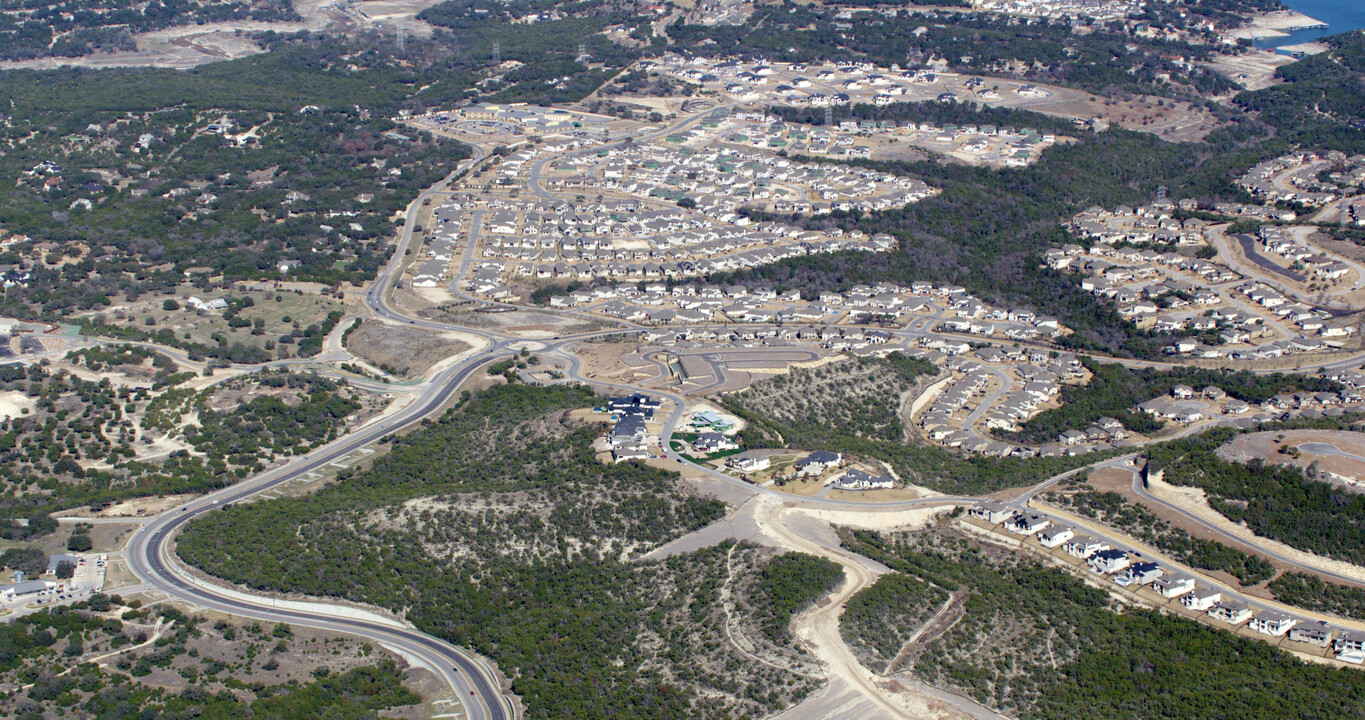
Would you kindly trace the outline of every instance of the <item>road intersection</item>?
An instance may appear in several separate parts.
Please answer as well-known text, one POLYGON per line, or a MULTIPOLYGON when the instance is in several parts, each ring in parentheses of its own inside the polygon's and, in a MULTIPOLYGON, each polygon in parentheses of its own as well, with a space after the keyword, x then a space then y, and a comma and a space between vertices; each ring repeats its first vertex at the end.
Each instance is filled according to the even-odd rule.
MULTIPOLYGON (((174 535, 192 519, 227 505, 242 502, 312 473, 393 433, 409 428, 442 411, 469 377, 489 364, 514 357, 519 350, 533 343, 541 354, 557 358, 565 368, 563 382, 585 383, 599 390, 649 393, 666 399, 672 405, 661 433, 661 455, 697 473, 789 507, 833 509, 872 513, 931 507, 970 506, 982 500, 963 496, 927 497, 901 501, 860 503, 822 498, 799 498, 767 487, 758 487, 715 469, 690 462, 672 449, 669 440, 684 417, 687 399, 675 392, 586 378, 580 358, 568 350, 573 343, 644 330, 644 326, 623 322, 610 329, 576 333, 535 341, 494 329, 468 327, 406 315, 390 304, 392 293, 405 268, 423 206, 449 192, 450 184, 487 158, 486 150, 476 150, 476 155, 441 182, 420 194, 409 206, 394 253, 365 294, 365 305, 374 317, 433 330, 456 330, 479 338, 487 343, 418 383, 402 389, 413 397, 406 406, 363 426, 324 447, 230 487, 196 499, 148 521, 131 537, 127 552, 128 564, 141 583, 166 595, 202 607, 260 620, 279 621, 347 633, 375 641, 430 669, 456 694, 471 720, 501 720, 519 717, 518 704, 504 689, 504 680, 481 658, 392 618, 326 602, 291 602, 227 587, 198 576, 174 557, 174 535)), ((1131 467, 1136 454, 1108 458, 1044 480, 1007 504, 1019 510, 1030 508, 1034 497, 1065 478, 1096 467, 1131 467)), ((931 319, 894 331, 898 345, 906 347, 926 336, 952 336, 934 331, 931 319)), ((1216 533, 1227 534, 1217 527, 1146 492, 1135 475, 1134 490, 1146 500, 1171 508, 1216 533)), ((1282 606, 1225 589, 1226 596, 1240 599, 1253 607, 1287 610, 1282 606)), ((1120 549, 1136 549, 1136 544, 1114 532, 1099 530, 1103 540, 1120 549)), ((1334 368, 1359 365, 1362 355, 1321 362, 1319 367, 1334 368)), ((1255 549, 1294 568, 1302 565, 1293 559, 1259 547, 1255 549)), ((380 381, 349 379, 375 391, 393 387, 380 381)), ((473 256, 467 252, 455 282, 468 272, 473 256)), ((1170 364, 1115 360, 1129 365, 1162 367, 1170 364)), ((538 182, 538 165, 531 184, 533 191, 548 195, 538 182)), ((187 362, 182 353, 157 346, 157 350, 187 362)), ((271 366, 317 362, 293 360, 267 364, 271 366)), ((656 134, 667 135, 685 124, 680 122, 656 134)), ((1334 575, 1333 579, 1360 585, 1359 581, 1334 575)), ((725 380, 721 366, 714 386, 725 380)))

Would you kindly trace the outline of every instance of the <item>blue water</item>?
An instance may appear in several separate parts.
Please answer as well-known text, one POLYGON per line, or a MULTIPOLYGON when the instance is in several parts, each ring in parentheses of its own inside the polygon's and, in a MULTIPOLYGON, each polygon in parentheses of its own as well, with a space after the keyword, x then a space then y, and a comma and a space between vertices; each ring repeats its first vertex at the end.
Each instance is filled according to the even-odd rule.
POLYGON ((1269 38, 1254 42, 1256 47, 1267 48, 1275 48, 1309 42, 1327 36, 1365 28, 1365 0, 1281 0, 1290 8, 1329 25, 1325 28, 1315 28, 1291 32, 1285 37, 1269 38))

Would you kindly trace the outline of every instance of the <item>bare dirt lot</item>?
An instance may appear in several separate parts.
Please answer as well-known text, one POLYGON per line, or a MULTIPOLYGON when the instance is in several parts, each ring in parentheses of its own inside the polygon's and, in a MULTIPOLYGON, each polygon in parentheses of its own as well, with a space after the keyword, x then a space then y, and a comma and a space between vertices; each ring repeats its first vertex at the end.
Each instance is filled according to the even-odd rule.
POLYGON ((1365 486, 1359 483, 1365 476, 1365 433, 1347 431, 1298 430, 1278 432, 1265 432, 1240 435, 1218 450, 1220 457, 1241 463, 1257 458, 1269 464, 1295 466, 1306 470, 1315 469, 1317 478, 1354 492, 1365 492, 1365 486))
POLYGON ((35 400, 18 391, 8 391, 0 393, 0 418, 6 419, 18 416, 32 410, 35 400))
POLYGON ((393 324, 373 319, 363 319, 350 333, 345 342, 348 349, 387 372, 403 377, 420 376, 438 362, 446 358, 470 350, 471 344, 449 333, 437 333, 404 325, 393 324))
POLYGON ((94 515, 101 518, 154 516, 172 508, 186 499, 184 496, 171 495, 167 496, 153 496, 131 499, 117 503, 94 515))
POLYGON ((159 67, 187 69, 208 63, 250 56, 265 51, 252 36, 257 33, 270 31, 285 34, 302 31, 341 33, 367 29, 390 33, 399 30, 409 35, 429 36, 434 28, 414 16, 441 0, 364 0, 343 5, 329 0, 298 0, 292 4, 302 18, 302 22, 269 22, 245 20, 187 25, 134 35, 136 50, 107 53, 101 52, 75 58, 57 57, 0 63, 0 69, 78 66, 97 68, 120 67, 159 67))
POLYGON ((576 343, 570 350, 583 361, 583 371, 588 377, 615 382, 633 382, 643 378, 654 378, 657 373, 657 367, 639 357, 640 346, 634 343, 576 343), (626 355, 632 356, 623 360, 626 355))
POLYGON ((1270 51, 1251 49, 1241 55, 1213 55, 1213 61, 1207 66, 1248 90, 1258 90, 1270 87, 1281 82, 1274 77, 1275 70, 1280 66, 1294 62, 1293 58, 1270 51))

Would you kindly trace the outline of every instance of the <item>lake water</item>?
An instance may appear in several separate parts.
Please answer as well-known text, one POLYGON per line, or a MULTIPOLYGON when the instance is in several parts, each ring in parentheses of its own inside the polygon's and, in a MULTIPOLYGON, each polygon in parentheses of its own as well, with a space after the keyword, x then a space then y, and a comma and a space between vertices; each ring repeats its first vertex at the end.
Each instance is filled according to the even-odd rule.
POLYGON ((1309 42, 1327 36, 1365 28, 1365 0, 1283 0, 1284 4, 1294 10, 1324 23, 1328 23, 1328 27, 1302 30, 1289 33, 1287 37, 1269 38, 1256 41, 1254 46, 1264 48, 1275 48, 1309 42))

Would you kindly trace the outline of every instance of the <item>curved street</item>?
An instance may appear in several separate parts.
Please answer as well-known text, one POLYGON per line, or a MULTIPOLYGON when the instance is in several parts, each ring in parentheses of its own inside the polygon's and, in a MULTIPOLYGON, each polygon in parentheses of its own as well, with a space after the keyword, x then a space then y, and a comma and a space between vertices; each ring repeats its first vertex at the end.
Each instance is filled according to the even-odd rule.
MULTIPOLYGON (((399 389, 381 382, 346 378, 360 386, 379 391, 404 390, 415 397, 405 408, 365 425, 322 448, 225 489, 203 496, 147 522, 130 539, 127 556, 130 567, 144 585, 195 605, 265 621, 280 621, 351 634, 382 644, 434 672, 458 697, 472 720, 517 718, 519 705, 503 691, 504 680, 475 655, 397 621, 349 607, 321 602, 283 601, 202 580, 175 558, 173 542, 177 531, 194 518, 228 504, 240 502, 304 476, 380 439, 440 412, 469 376, 487 364, 513 356, 522 347, 533 346, 541 353, 563 359, 567 367, 563 382, 581 382, 604 390, 628 392, 641 391, 667 399, 672 406, 662 432, 661 455, 710 478, 791 507, 810 507, 875 513, 921 507, 972 505, 982 501, 973 497, 948 496, 864 503, 818 498, 801 498, 746 482, 714 468, 694 464, 673 451, 668 440, 685 415, 686 399, 673 392, 590 379, 582 373, 582 361, 567 349, 573 342, 644 330, 644 326, 621 322, 617 328, 558 336, 550 340, 530 340, 495 330, 459 326, 405 315, 390 305, 390 294, 407 264, 421 208, 449 191, 450 183, 482 162, 488 154, 476 148, 475 156, 412 201, 392 256, 364 295, 370 313, 391 321, 436 330, 456 330, 482 338, 487 344, 418 384, 399 389)), ((1022 511, 1034 496, 1062 480, 1092 467, 1127 466, 1136 455, 1110 458, 1046 479, 1007 504, 1022 511)), ((952 336, 932 331, 932 321, 923 321, 894 332, 903 346, 926 336, 952 336)), ((1145 492, 1135 474, 1134 488, 1144 499, 1166 506, 1224 536, 1228 533, 1145 492)), ((243 370, 318 363, 317 359, 295 359, 238 368, 243 370)), ((1225 589, 1228 594, 1254 607, 1284 609, 1277 605, 1225 589)), ((1132 541, 1115 533, 1097 532, 1121 550, 1134 548, 1132 541)), ((1359 364, 1360 356, 1322 361, 1317 367, 1332 368, 1359 364)), ((1296 560, 1259 547, 1255 549, 1292 567, 1302 567, 1296 560)), ((473 246, 471 242, 453 288, 470 268, 473 246)), ((537 182, 544 160, 533 169, 532 190, 552 198, 537 182)), ((726 380, 719 356, 711 352, 717 372, 715 387, 726 380)), ((152 346, 192 366, 180 351, 152 346)), ((1133 366, 1163 367, 1170 364, 1115 360, 1133 366)), ((666 135, 688 124, 685 120, 655 134, 666 135)), ((1363 583, 1329 572, 1332 578, 1358 585, 1363 583)), ((651 358, 655 366, 666 372, 662 363, 651 358)), ((1325 573, 1321 568, 1306 567, 1310 572, 1325 573)))

